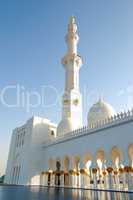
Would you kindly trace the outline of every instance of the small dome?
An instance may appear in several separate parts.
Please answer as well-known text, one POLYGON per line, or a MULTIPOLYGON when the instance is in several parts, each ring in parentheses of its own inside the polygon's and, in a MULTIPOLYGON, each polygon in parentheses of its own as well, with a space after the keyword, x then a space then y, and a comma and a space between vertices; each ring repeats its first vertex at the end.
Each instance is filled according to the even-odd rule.
POLYGON ((57 135, 59 136, 60 135, 64 135, 64 134, 72 131, 73 129, 71 118, 67 118, 62 120, 61 121, 58 126, 57 129, 57 135))
POLYGON ((96 122, 104 120, 111 117, 112 115, 113 117, 116 113, 112 106, 109 104, 100 99, 97 103, 93 104, 93 105, 90 109, 88 115, 88 126, 91 127, 91 125, 96 123, 96 122))

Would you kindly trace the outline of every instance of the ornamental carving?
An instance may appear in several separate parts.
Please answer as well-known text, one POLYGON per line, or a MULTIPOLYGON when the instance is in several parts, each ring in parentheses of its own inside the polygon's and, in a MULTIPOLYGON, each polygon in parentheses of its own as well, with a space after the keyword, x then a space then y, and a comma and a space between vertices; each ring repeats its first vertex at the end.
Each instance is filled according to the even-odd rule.
POLYGON ((68 101, 67 99, 63 101, 64 105, 68 105, 69 103, 69 99, 68 101))
POLYGON ((75 106, 79 104, 79 100, 78 99, 74 99, 73 102, 73 103, 75 106))

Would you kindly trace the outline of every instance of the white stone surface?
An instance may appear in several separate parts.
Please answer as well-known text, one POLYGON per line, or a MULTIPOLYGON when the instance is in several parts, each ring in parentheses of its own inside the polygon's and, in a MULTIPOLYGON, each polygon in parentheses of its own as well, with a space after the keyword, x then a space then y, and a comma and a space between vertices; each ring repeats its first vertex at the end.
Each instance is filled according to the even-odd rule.
POLYGON ((53 138, 50 138, 53 136, 49 136, 51 130, 55 130, 54 131, 56 135, 56 125, 50 122, 49 120, 38 117, 33 117, 29 120, 21 127, 16 128, 13 132, 11 142, 6 171, 5 183, 18 184, 30 184, 36 181, 33 180, 38 180, 35 178, 31 180, 31 178, 38 176, 43 169, 42 162, 43 155, 42 146, 44 142, 44 141, 48 140, 48 138, 52 141, 53 138), (19 170, 15 170, 19 168, 21 169, 19 170))

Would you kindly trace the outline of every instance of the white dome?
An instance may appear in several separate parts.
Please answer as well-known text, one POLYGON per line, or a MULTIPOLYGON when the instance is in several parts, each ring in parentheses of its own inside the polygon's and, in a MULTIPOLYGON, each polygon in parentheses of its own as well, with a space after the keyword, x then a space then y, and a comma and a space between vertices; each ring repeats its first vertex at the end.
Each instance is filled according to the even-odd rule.
POLYGON ((64 134, 72 131, 73 129, 71 118, 67 118, 62 120, 61 121, 58 126, 57 129, 57 135, 59 136, 60 135, 64 135, 64 134))
POLYGON ((116 113, 112 106, 109 104, 100 99, 97 103, 93 104, 93 105, 90 109, 88 115, 88 126, 91 127, 91 125, 96 123, 96 122, 104 120, 111 117, 112 115, 113 117, 116 113))

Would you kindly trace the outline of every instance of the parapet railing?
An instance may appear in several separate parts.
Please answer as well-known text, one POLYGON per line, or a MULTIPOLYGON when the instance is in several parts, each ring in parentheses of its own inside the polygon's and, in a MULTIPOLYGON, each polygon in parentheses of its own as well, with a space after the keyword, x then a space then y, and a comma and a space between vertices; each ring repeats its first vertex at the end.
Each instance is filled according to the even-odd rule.
POLYGON ((133 119, 133 109, 131 109, 126 112, 122 112, 110 117, 111 118, 107 118, 104 120, 100 120, 95 123, 91 124, 88 128, 88 126, 84 126, 78 129, 74 130, 71 132, 69 132, 64 135, 58 136, 55 138, 51 140, 51 139, 48 140, 43 143, 44 145, 44 147, 54 144, 59 143, 59 142, 74 138, 75 137, 82 135, 90 134, 95 131, 108 127, 113 126, 111 125, 116 125, 120 123, 125 121, 125 122, 131 119, 133 119))

